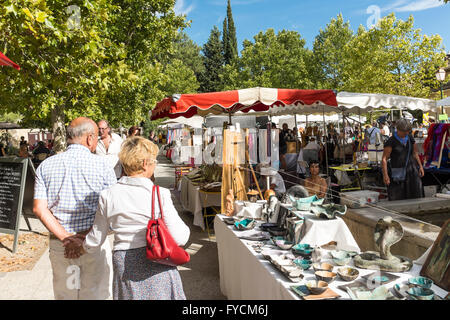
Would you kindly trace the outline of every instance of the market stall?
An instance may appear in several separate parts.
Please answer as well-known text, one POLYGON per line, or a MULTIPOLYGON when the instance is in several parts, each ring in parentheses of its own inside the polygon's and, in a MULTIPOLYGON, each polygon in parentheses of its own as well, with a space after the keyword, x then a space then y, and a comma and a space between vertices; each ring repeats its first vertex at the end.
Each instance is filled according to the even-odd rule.
MULTIPOLYGON (((238 231, 232 226, 225 223, 226 216, 218 215, 215 219, 215 227, 219 261, 220 285, 222 293, 232 300, 297 300, 301 299, 310 300, 332 299, 349 300, 350 296, 347 287, 354 294, 353 298, 386 300, 407 298, 403 291, 403 297, 396 292, 394 286, 404 290, 408 280, 418 276, 424 262, 423 258, 417 260, 408 272, 390 272, 386 275, 375 270, 355 268, 353 262, 347 263, 346 266, 356 269, 359 273, 356 281, 345 281, 337 275, 335 280, 328 284, 328 288, 324 294, 311 294, 305 285, 309 281, 316 280, 313 267, 302 272, 302 278, 295 283, 271 261, 269 255, 280 255, 289 254, 291 250, 283 250, 264 241, 255 242, 242 239, 242 231, 238 231), (378 288, 379 296, 375 297, 368 295, 378 288), (387 277, 387 280, 382 279, 380 283, 377 277, 387 277)), ((336 248, 330 250, 331 246, 324 245, 320 250, 320 263, 333 265, 333 272, 337 272, 340 267, 334 263, 331 253, 335 254, 341 248, 338 241, 336 248)), ((431 288, 435 294, 434 299, 441 299, 446 297, 449 292, 432 283, 431 288)))

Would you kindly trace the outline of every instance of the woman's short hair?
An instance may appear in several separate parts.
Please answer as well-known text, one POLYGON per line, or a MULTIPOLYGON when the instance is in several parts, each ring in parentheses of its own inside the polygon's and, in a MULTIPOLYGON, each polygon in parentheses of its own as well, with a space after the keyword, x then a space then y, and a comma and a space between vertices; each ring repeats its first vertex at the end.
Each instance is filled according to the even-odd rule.
POLYGON ((310 168, 313 164, 318 164, 319 165, 320 164, 318 160, 312 159, 314 160, 310 160, 309 163, 310 168))
POLYGON ((146 139, 140 136, 135 136, 128 138, 122 143, 121 150, 119 153, 119 159, 122 165, 125 172, 128 176, 138 174, 144 172, 144 161, 146 160, 154 162, 156 159, 159 150, 157 146, 153 143, 146 139))
POLYGON ((402 118, 396 122, 396 126, 397 130, 404 131, 411 131, 412 127, 411 122, 407 120, 402 118))

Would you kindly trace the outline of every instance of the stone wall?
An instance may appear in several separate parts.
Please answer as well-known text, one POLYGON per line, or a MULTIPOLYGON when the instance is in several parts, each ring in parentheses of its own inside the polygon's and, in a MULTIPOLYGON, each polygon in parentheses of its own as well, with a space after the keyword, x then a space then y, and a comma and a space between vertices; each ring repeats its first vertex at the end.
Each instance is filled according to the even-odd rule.
POLYGON ((360 209, 349 209, 343 218, 349 228, 362 251, 377 251, 375 246, 374 237, 374 232, 375 226, 379 219, 385 216, 391 216, 402 225, 404 231, 404 235, 401 241, 391 247, 391 253, 401 255, 414 260, 418 259, 433 243, 437 237, 440 231, 439 227, 406 216, 388 212, 373 208, 362 208, 360 209))

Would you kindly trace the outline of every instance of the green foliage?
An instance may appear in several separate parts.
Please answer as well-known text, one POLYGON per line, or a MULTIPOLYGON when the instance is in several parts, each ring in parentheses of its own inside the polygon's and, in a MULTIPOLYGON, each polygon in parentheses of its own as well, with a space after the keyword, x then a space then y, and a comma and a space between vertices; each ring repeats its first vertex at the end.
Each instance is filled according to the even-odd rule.
POLYGON ((234 89, 250 87, 297 88, 302 89, 311 88, 312 86, 308 71, 307 64, 310 58, 310 54, 305 47, 305 41, 298 32, 282 30, 276 35, 273 29, 268 29, 265 33, 261 32, 254 37, 254 42, 247 40, 244 41, 240 59, 225 67, 221 75, 222 80, 224 85, 224 89, 234 89))
POLYGON ((330 23, 326 26, 325 30, 321 29, 314 42, 310 75, 314 79, 315 87, 318 89, 333 89, 340 90, 346 81, 344 77, 345 61, 345 54, 344 47, 353 39, 353 33, 348 22, 344 22, 343 16, 340 13, 337 18, 333 18, 330 23))
POLYGON ((228 0, 227 9, 227 16, 224 21, 223 32, 223 44, 224 56, 225 64, 229 64, 238 56, 236 30, 233 19, 231 5, 230 0, 228 0))
POLYGON ((202 48, 196 44, 193 40, 189 38, 187 34, 183 32, 180 32, 175 39, 173 45, 174 49, 167 62, 169 62, 175 59, 182 61, 185 66, 190 68, 194 73, 197 78, 204 72, 205 68, 203 64, 203 58, 201 54, 202 48))
POLYGON ((0 122, 18 123, 21 121, 23 117, 18 113, 8 112, 4 112, 6 113, 0 113, 0 122))
POLYGON ((148 110, 165 95, 163 88, 168 82, 161 76, 164 67, 161 63, 171 50, 177 30, 185 26, 184 18, 173 13, 174 0, 99 0, 95 1, 81 0, 64 1, 60 0, 6 0, 0 8, 0 50, 4 51, 14 61, 20 64, 22 68, 19 72, 10 68, 3 70, 0 76, 0 101, 7 110, 21 113, 24 117, 24 124, 34 124, 44 127, 51 127, 52 123, 61 120, 63 124, 80 115, 91 117, 95 119, 107 118, 114 127, 123 124, 134 124, 146 118, 148 110), (76 18, 76 11, 66 12, 69 5, 77 5, 80 10, 79 24, 76 18))
POLYGON ((438 35, 429 36, 420 34, 420 29, 414 29, 412 15, 406 22, 396 18, 394 13, 380 20, 379 27, 366 30, 361 26, 355 36, 345 47, 343 58, 345 69, 343 76, 345 83, 342 88, 348 91, 393 94, 427 98, 431 96, 432 89, 438 87, 435 72, 444 62, 445 54, 442 47, 442 38, 438 35))
POLYGON ((203 47, 204 61, 205 70, 200 79, 200 90, 203 92, 211 92, 220 91, 222 87, 220 78, 220 74, 222 70, 224 64, 223 51, 223 47, 222 43, 220 39, 220 32, 216 25, 211 31, 208 41, 203 47))

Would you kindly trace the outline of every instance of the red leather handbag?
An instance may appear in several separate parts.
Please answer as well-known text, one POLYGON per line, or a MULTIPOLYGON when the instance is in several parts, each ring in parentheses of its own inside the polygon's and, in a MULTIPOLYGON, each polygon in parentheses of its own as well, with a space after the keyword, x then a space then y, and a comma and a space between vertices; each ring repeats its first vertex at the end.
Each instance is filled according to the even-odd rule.
POLYGON ((177 245, 166 226, 163 220, 163 212, 161 204, 161 199, 159 190, 159 186, 154 185, 152 192, 152 217, 148 223, 146 237, 147 240, 146 255, 149 260, 162 264, 173 266, 181 265, 189 262, 190 256, 184 249, 177 245), (157 192, 160 211, 160 218, 155 219, 155 188, 157 192))

